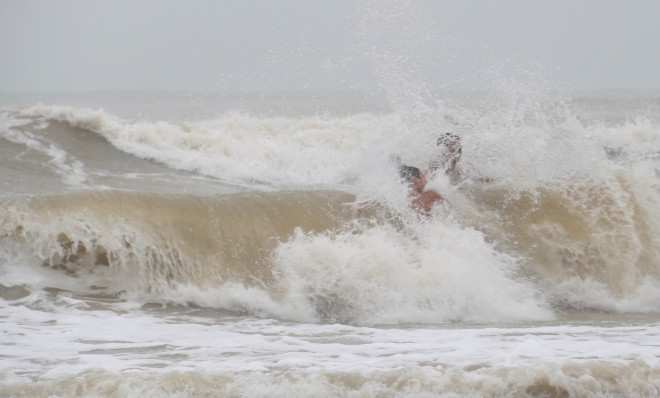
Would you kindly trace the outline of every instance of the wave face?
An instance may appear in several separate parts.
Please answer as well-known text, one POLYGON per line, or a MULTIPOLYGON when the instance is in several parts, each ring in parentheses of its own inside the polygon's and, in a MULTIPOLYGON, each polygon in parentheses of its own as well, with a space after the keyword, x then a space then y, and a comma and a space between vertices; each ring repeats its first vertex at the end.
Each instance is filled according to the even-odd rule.
POLYGON ((142 302, 152 300, 200 305, 311 322, 337 322, 361 324, 416 322, 476 321, 548 318, 550 314, 537 299, 533 287, 512 277, 518 267, 515 260, 495 251, 478 231, 454 225, 423 225, 402 230, 387 222, 361 224, 354 221, 354 196, 337 191, 283 191, 272 193, 255 192, 206 197, 103 191, 32 197, 5 201, 2 222, 3 238, 6 252, 29 254, 37 262, 79 278, 84 286, 116 294, 120 293, 142 302), (509 315, 511 307, 517 308, 515 315, 509 315))
POLYGON ((141 300, 166 299, 179 285, 189 285, 200 289, 228 285, 243 285, 247 288, 272 285, 274 277, 269 251, 298 230, 312 232, 320 232, 335 229, 352 213, 347 206, 354 196, 342 192, 324 191, 283 191, 275 193, 241 193, 209 197, 186 195, 165 195, 116 191, 80 192, 6 200, 3 204, 2 226, 5 251, 29 254, 42 264, 79 277, 86 286, 104 287, 111 292, 124 292, 141 300))
POLYGON ((639 195, 646 190, 619 179, 600 181, 575 179, 571 183, 515 193, 492 186, 481 186, 468 194, 459 191, 450 196, 451 206, 436 209, 435 218, 421 223, 409 210, 392 208, 386 211, 364 207, 368 216, 356 217, 358 204, 354 195, 338 191, 308 191, 248 192, 210 196, 147 193, 106 190, 11 198, 4 199, 1 221, 5 258, 29 255, 31 267, 57 269, 81 281, 81 289, 101 289, 112 294, 121 294, 139 302, 156 301, 203 306, 306 322, 368 325, 410 323, 493 322, 552 319, 557 308, 588 308, 617 313, 658 312, 658 219, 652 215, 657 202, 639 195))
POLYGON ((238 112, 230 112, 220 118, 193 122, 137 121, 127 120, 101 110, 63 106, 35 106, 17 111, 4 113, 5 121, 4 138, 16 144, 33 144, 31 149, 51 158, 68 176, 68 183, 83 182, 88 176, 83 173, 84 158, 74 163, 75 154, 91 146, 108 154, 112 149, 103 147, 97 138, 101 138, 123 153, 142 159, 152 160, 176 170, 190 171, 231 183, 269 186, 339 184, 355 178, 355 171, 351 169, 356 167, 366 145, 401 123, 395 115, 354 114, 341 117, 308 116, 300 117, 259 117, 238 112), (11 128, 28 122, 51 123, 64 128, 60 136, 38 137, 11 128), (67 140, 64 135, 75 137, 75 141, 67 140), (72 158, 69 162, 63 160, 66 155, 72 158))

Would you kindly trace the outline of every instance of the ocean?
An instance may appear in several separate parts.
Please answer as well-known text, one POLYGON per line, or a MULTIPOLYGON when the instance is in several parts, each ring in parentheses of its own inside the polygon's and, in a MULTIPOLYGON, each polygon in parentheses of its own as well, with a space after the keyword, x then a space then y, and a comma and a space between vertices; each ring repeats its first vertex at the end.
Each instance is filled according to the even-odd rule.
POLYGON ((660 93, 648 92, 566 93, 510 88, 494 92, 436 93, 420 107, 402 107, 382 95, 342 92, 237 94, 210 92, 3 93, 0 100, 0 397, 562 397, 650 397, 660 395, 660 93), (425 218, 410 208, 407 188, 398 177, 394 157, 426 172, 440 155, 437 138, 448 131, 461 136, 463 180, 455 184, 443 173, 428 172, 428 187, 446 198, 425 218))

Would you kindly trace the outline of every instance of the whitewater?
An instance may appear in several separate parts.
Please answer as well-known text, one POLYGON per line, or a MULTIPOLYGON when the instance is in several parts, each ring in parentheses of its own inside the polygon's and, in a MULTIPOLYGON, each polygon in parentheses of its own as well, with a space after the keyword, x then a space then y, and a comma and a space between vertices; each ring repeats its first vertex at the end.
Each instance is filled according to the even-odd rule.
POLYGON ((328 95, 235 96, 204 93, 115 93, 3 95, 0 116, 0 307, 1 327, 0 396, 23 396, 656 396, 660 390, 660 300, 660 192, 658 188, 660 97, 652 93, 561 94, 544 92, 504 92, 436 96, 443 99, 419 113, 391 106, 386 99, 348 93, 328 95), (462 165, 473 177, 453 186, 443 173, 429 174, 429 186, 447 198, 425 219, 408 208, 407 188, 398 178, 392 155, 424 170, 438 157, 437 136, 448 131, 460 134, 463 145, 462 165))

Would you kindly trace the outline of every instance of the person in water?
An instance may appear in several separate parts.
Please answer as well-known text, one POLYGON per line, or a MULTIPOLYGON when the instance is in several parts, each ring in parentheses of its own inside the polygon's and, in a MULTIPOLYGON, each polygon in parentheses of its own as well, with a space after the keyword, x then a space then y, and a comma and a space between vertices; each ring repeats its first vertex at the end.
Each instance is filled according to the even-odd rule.
POLYGON ((437 173, 437 169, 442 171, 449 177, 451 185, 457 185, 464 180, 464 174, 462 170, 458 165, 462 155, 461 137, 453 133, 446 133, 438 137, 436 144, 439 147, 443 150, 439 160, 432 165, 431 164, 431 170, 437 173))
POLYGON ((402 165, 399 170, 401 178, 409 184, 410 191, 409 196, 411 199, 411 207, 420 214, 424 216, 429 216, 432 208, 435 203, 444 201, 444 198, 436 192, 431 190, 425 190, 427 180, 423 173, 416 167, 402 165))
POLYGON ((492 182, 491 178, 485 177, 476 177, 468 176, 458 164, 462 156, 462 145, 460 136, 450 132, 442 135, 437 139, 436 145, 442 148, 442 153, 438 161, 431 165, 431 171, 436 172, 441 169, 449 179, 452 186, 458 185, 469 178, 469 179, 485 183, 492 182))

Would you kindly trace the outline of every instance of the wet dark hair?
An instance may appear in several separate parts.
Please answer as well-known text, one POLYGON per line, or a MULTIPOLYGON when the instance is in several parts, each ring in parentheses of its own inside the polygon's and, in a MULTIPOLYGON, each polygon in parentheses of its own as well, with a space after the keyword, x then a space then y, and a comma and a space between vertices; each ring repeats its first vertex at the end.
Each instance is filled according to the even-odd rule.
POLYGON ((404 165, 400 166, 399 171, 400 177, 409 183, 412 183, 412 178, 420 178, 420 170, 416 167, 404 165))
POLYGON ((458 135, 451 132, 449 132, 442 134, 437 140, 437 146, 446 145, 450 142, 453 141, 461 142, 461 138, 458 135))

